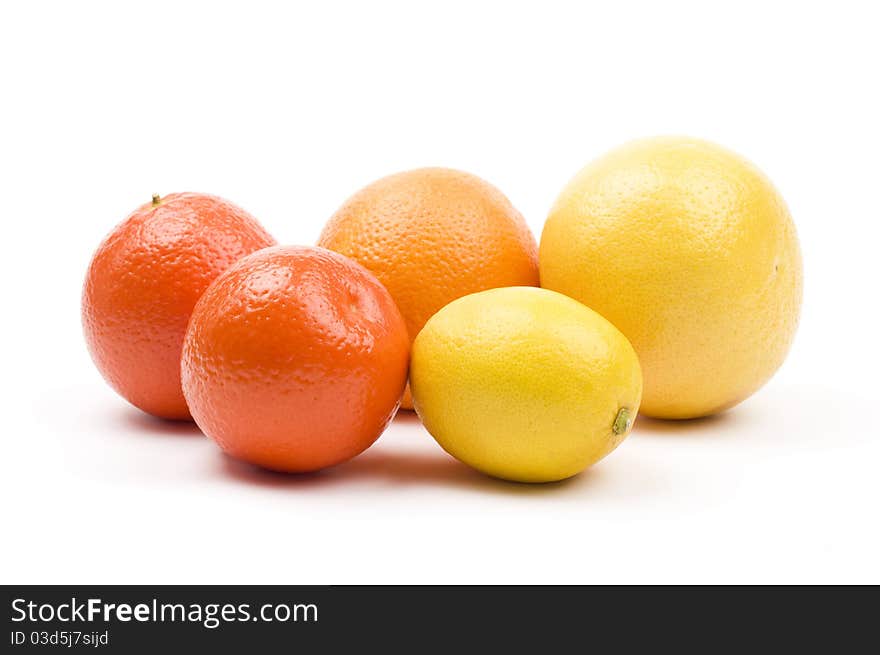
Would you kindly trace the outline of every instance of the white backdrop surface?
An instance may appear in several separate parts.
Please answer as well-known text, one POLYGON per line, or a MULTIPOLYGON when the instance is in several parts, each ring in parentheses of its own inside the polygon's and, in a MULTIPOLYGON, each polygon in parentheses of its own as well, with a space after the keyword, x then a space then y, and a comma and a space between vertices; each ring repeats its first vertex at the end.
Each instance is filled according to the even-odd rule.
POLYGON ((880 445, 876 418, 878 186, 880 46, 872 4, 740 2, 725 8, 697 2, 468 3, 321 2, 305 8, 290 3, 6 3, 0 10, 0 213, 2 224, 3 455, 0 459, 0 581, 5 583, 844 582, 880 582, 878 511, 880 445), (290 478, 231 462, 192 426, 155 421, 128 406, 105 385, 87 356, 79 323, 80 287, 89 258, 105 233, 154 192, 202 191, 220 194, 248 209, 283 243, 314 243, 325 219, 355 190, 386 173, 426 165, 450 166, 480 174, 504 191, 538 234, 555 195, 582 164, 632 137, 671 133, 709 138, 740 152, 761 166, 784 194, 797 224, 804 254, 805 296, 800 331, 786 364, 764 390, 725 415, 697 421, 668 423, 639 418, 632 436, 612 455, 582 476, 551 486, 512 485, 482 477, 445 455, 411 414, 402 414, 367 454, 325 473, 290 478))

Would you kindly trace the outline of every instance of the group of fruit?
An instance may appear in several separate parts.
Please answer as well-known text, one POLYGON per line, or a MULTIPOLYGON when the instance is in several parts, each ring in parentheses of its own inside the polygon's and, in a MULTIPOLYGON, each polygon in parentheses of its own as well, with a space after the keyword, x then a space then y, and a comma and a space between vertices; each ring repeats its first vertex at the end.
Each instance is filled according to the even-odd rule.
POLYGON ((638 411, 657 418, 693 418, 725 410, 751 395, 781 366, 796 329, 802 292, 800 250, 787 206, 767 178, 748 161, 716 145, 687 138, 660 138, 631 142, 588 165, 565 187, 551 211, 538 246, 520 214, 500 191, 478 177, 449 169, 419 169, 381 179, 352 196, 326 224, 316 247, 280 246, 247 212, 215 196, 187 193, 156 197, 133 213, 105 239, 90 263, 83 294, 83 325, 92 357, 105 378, 121 395, 146 412, 168 419, 191 419, 229 455, 270 469, 289 472, 313 471, 347 460, 372 445, 401 406, 415 409, 428 430, 453 457, 493 476, 523 482, 553 481, 572 476, 611 452, 629 434, 638 411))

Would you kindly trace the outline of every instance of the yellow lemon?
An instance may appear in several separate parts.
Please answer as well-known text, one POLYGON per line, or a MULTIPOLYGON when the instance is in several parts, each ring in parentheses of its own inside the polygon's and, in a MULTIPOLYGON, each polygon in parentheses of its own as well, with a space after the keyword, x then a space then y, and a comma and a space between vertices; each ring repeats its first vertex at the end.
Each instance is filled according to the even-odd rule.
POLYGON ((711 414, 732 407, 756 391, 782 365, 797 327, 802 294, 802 264, 796 232, 785 202, 764 174, 747 160, 714 144, 689 138, 667 137, 635 141, 613 151, 582 169, 561 193, 544 227, 539 252, 541 286, 569 295, 601 313, 627 336, 638 353, 644 376, 643 414, 662 418, 690 418, 711 414))
POLYGON ((569 297, 551 291, 527 287, 506 287, 467 295, 445 306, 427 322, 413 343, 410 378, 415 408, 429 432, 448 453, 465 463, 492 476, 520 482, 544 482, 560 480, 576 474, 611 452, 628 435, 639 406, 642 382, 637 355, 625 337, 600 315, 569 297))

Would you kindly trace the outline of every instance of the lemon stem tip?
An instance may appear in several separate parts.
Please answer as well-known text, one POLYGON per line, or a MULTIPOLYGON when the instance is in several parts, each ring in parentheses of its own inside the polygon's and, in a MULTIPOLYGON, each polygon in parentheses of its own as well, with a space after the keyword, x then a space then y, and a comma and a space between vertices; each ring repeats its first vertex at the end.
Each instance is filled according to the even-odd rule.
POLYGON ((624 406, 618 411, 612 427, 614 434, 619 435, 623 434, 631 427, 632 421, 632 416, 630 410, 624 406))

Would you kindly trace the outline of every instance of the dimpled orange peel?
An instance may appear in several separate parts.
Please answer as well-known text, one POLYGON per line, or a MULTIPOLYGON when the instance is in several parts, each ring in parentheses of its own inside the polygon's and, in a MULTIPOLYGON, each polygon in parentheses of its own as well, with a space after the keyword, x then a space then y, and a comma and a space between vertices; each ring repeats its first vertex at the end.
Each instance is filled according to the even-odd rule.
MULTIPOLYGON (((414 338, 433 314, 453 300, 467 294, 495 287, 538 284, 537 244, 522 216, 499 190, 481 178, 465 172, 442 168, 423 168, 391 175, 372 183, 349 198, 327 223, 319 239, 319 245, 352 257, 373 272, 391 293, 406 321, 410 337, 414 338)), ((412 408, 411 398, 408 391, 402 402, 403 407, 412 408)))
POLYGON ((120 395, 145 412, 167 419, 186 419, 190 417, 181 388, 179 371, 182 342, 193 307, 206 288, 218 275, 243 256, 276 243, 250 214, 231 203, 215 196, 196 193, 175 193, 161 197, 157 195, 132 213, 106 237, 91 260, 86 277, 82 297, 82 323, 87 344, 93 360, 105 379, 120 395))
POLYGON ((409 342, 405 324, 389 293, 364 267, 337 253, 314 247, 280 246, 259 251, 235 264, 209 287, 195 308, 185 339, 182 362, 182 385, 193 416, 201 429, 231 456, 279 472, 307 472, 331 466, 357 455, 375 441, 395 414, 407 378, 409 342))

